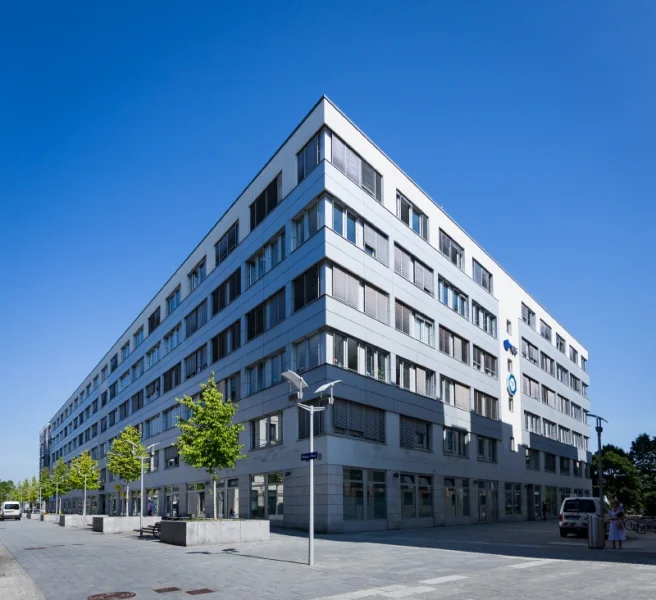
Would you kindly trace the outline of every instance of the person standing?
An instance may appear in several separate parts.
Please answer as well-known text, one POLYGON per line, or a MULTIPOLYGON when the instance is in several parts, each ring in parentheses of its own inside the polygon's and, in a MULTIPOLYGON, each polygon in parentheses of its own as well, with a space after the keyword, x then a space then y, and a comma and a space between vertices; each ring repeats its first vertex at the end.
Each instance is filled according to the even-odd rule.
POLYGON ((616 548, 616 543, 620 544, 618 549, 622 549, 622 542, 626 540, 626 532, 622 518, 624 513, 621 509, 617 500, 613 500, 609 514, 610 521, 609 528, 609 534, 608 538, 612 543, 614 548, 616 548))
POLYGON ((543 521, 546 521, 547 519, 547 514, 548 510, 546 502, 543 502, 542 507, 542 513, 543 521))
POLYGON ((147 515, 149 516, 153 516, 153 504, 151 498, 148 498, 147 509, 147 515))

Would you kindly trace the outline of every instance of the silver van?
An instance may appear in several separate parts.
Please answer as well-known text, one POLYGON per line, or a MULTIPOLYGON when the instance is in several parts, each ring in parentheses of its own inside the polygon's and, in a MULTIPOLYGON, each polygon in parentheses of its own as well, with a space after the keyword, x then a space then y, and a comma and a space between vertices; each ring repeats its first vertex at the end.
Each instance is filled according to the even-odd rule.
POLYGON ((21 513, 20 506, 19 502, 13 501, 6 501, 8 502, 3 502, 0 508, 0 521, 4 521, 6 519, 10 519, 21 520, 21 513))
MULTIPOLYGON (((588 528, 589 514, 601 516, 601 500, 597 497, 571 497, 565 499, 561 506, 559 518, 559 531, 561 537, 566 537, 568 533, 573 533, 578 535, 587 534, 588 528)), ((606 501, 605 519, 606 523, 606 527, 608 527, 608 515, 609 505, 606 501)))

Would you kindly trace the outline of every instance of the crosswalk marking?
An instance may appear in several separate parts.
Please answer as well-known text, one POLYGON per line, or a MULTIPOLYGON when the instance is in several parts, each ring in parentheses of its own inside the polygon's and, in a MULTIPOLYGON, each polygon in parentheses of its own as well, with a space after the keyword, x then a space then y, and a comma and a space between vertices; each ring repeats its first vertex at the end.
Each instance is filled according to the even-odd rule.
POLYGON ((456 575, 447 575, 449 576, 444 576, 436 578, 425 580, 418 582, 427 585, 437 585, 443 583, 451 582, 456 581, 468 579, 468 576, 456 575))
POLYGON ((510 565, 506 565, 510 568, 519 569, 529 568, 549 564, 555 562, 555 560, 547 559, 543 559, 541 560, 537 560, 510 565))

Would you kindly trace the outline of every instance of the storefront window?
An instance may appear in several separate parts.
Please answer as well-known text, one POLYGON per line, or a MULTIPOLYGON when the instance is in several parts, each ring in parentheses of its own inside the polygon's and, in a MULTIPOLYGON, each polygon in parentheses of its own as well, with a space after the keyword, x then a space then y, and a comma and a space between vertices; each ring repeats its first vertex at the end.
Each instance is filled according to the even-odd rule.
POLYGON ((386 475, 385 471, 379 471, 345 468, 343 472, 343 502, 344 520, 386 519, 386 475), (364 489, 367 489, 367 500, 365 505, 364 498, 364 489))
POLYGON ((445 502, 445 518, 453 518, 470 516, 469 483, 469 479, 453 478, 444 478, 445 502))

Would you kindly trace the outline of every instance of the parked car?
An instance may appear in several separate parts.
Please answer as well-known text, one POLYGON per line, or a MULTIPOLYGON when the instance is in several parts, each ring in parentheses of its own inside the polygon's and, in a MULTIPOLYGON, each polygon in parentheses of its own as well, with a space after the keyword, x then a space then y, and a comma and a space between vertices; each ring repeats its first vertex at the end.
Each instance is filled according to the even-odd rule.
POLYGON ((2 503, 0 510, 0 521, 4 521, 6 519, 10 519, 21 520, 21 511, 19 502, 15 501, 7 501, 2 503))
MULTIPOLYGON (((590 514, 601 516, 601 500, 597 497, 571 497, 564 500, 561 506, 559 518, 559 531, 561 537, 566 537, 570 532, 579 535, 587 535, 589 516, 590 514)), ((605 516, 606 526, 608 528, 609 517, 608 512, 610 508, 606 500, 605 516)))

